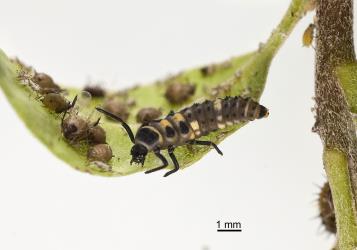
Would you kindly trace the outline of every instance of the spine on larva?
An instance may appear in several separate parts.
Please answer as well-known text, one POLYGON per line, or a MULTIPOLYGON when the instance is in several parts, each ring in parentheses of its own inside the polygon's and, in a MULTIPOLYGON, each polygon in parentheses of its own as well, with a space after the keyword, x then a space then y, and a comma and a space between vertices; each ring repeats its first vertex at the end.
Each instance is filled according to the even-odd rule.
POLYGON ((243 121, 250 121, 268 116, 268 109, 258 103, 250 98, 245 98, 238 96, 234 97, 227 97, 223 99, 217 99, 213 101, 206 100, 205 102, 193 105, 180 111, 181 114, 185 117, 187 122, 194 132, 196 138, 202 136, 206 135, 211 132, 243 121))

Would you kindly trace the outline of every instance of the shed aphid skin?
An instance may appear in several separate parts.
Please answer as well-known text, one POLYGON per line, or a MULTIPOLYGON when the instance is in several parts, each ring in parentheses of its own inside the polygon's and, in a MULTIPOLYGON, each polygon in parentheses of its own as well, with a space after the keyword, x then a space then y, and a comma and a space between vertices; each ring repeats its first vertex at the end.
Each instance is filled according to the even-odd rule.
POLYGON ((174 169, 168 172, 163 176, 165 177, 179 170, 179 164, 174 154, 174 149, 179 146, 189 144, 211 146, 222 156, 222 153, 214 142, 208 141, 198 140, 199 138, 219 129, 244 121, 250 121, 268 116, 268 109, 251 99, 237 96, 235 97, 227 97, 223 99, 219 98, 213 101, 207 100, 202 103, 197 103, 192 105, 177 112, 170 112, 165 118, 151 121, 142 125, 135 134, 135 136, 128 124, 124 122, 121 118, 106 110, 98 107, 96 109, 104 114, 121 123, 133 144, 131 151, 132 158, 131 162, 144 165, 146 156, 149 152, 153 152, 162 162, 161 166, 149 170, 144 173, 151 173, 168 167, 168 161, 159 151, 167 149, 170 157, 174 165, 174 169))
POLYGON ((304 47, 310 47, 312 45, 314 37, 315 24, 311 23, 305 30, 303 34, 302 41, 304 47))

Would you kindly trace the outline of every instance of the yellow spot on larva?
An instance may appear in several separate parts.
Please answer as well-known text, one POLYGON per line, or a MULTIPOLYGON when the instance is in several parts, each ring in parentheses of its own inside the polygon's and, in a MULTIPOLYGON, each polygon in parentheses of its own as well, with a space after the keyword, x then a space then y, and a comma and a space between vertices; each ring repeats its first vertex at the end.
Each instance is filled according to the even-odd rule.
POLYGON ((221 129, 225 128, 226 126, 226 124, 224 123, 218 123, 218 128, 221 129))
POLYGON ((314 32, 315 26, 314 24, 310 24, 306 29, 303 34, 302 40, 304 48, 305 47, 310 47, 312 44, 314 36, 314 32))
POLYGON ((190 136, 189 137, 191 140, 195 138, 195 134, 191 131, 190 132, 190 136))
POLYGON ((198 132, 200 129, 199 125, 197 120, 193 121, 191 121, 190 124, 191 128, 194 130, 195 134, 197 130, 198 132))
POLYGON ((160 121, 160 125, 165 128, 166 126, 170 126, 171 125, 169 121, 165 119, 164 119, 160 121))
POLYGON ((184 121, 185 120, 182 114, 181 113, 177 113, 173 116, 173 120, 176 122, 184 121))
POLYGON ((217 111, 221 111, 222 108, 221 99, 217 99, 214 103, 214 109, 217 111))

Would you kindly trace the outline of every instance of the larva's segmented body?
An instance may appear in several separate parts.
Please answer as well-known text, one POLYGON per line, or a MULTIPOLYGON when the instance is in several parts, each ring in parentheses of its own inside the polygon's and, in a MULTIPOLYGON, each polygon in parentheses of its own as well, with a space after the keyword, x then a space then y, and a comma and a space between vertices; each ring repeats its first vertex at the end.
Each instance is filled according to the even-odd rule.
POLYGON ((206 135, 213 131, 244 121, 250 121, 264 117, 268 115, 268 110, 264 107, 250 98, 245 98, 239 96, 235 97, 227 97, 224 99, 217 99, 213 101, 207 100, 202 103, 197 103, 178 112, 169 114, 166 118, 152 121, 142 126, 138 131, 135 137, 135 143, 143 144, 150 151, 156 148, 166 149, 172 146, 179 146, 206 135))
POLYGON ((159 151, 168 148, 169 155, 174 164, 175 168, 164 175, 167 176, 175 172, 179 169, 179 165, 173 152, 175 147, 187 144, 191 144, 213 146, 219 154, 223 154, 214 143, 209 141, 201 141, 197 139, 219 129, 244 121, 250 121, 268 116, 268 109, 258 103, 252 99, 237 96, 235 97, 227 97, 223 99, 217 99, 213 101, 207 100, 202 103, 198 103, 177 112, 171 112, 166 118, 151 121, 142 125, 138 130, 135 136, 128 125, 122 119, 107 111, 97 107, 97 110, 113 118, 122 123, 134 145, 131 150, 132 162, 144 164, 145 158, 148 152, 153 151, 158 158, 162 161, 163 165, 159 167, 146 171, 147 174, 165 168, 168 164, 167 160, 159 151))

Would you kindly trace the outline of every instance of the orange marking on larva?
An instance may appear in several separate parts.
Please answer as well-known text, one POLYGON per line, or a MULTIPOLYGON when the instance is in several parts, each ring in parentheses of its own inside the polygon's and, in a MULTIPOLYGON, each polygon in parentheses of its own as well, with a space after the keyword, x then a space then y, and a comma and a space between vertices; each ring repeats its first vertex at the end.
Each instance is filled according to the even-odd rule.
POLYGON ((163 119, 160 121, 160 125, 165 128, 167 126, 171 126, 171 124, 167 119, 163 119))

